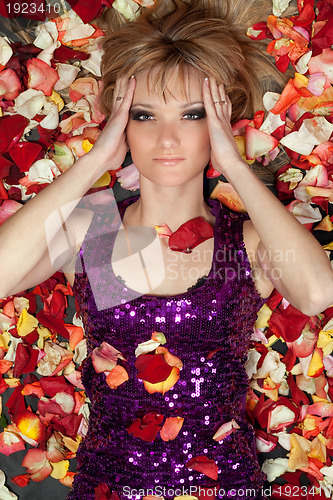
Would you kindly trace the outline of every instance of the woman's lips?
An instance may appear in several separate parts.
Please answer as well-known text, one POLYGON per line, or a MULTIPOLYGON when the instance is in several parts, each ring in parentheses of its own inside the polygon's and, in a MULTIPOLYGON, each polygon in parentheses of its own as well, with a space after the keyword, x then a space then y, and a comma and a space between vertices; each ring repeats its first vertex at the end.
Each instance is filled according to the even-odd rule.
POLYGON ((156 162, 160 163, 167 166, 171 166, 176 165, 185 160, 185 158, 179 156, 176 156, 172 157, 165 157, 153 158, 153 161, 156 162))

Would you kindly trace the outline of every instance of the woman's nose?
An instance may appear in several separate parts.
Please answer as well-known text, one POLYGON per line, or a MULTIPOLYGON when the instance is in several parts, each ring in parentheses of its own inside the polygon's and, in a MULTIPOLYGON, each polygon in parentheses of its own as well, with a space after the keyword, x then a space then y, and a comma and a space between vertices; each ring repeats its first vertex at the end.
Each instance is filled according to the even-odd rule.
POLYGON ((165 124, 160 126, 159 135, 158 142, 159 140, 159 146, 162 148, 168 148, 166 149, 173 148, 179 146, 180 142, 180 138, 179 134, 177 130, 177 127, 171 124, 165 124))

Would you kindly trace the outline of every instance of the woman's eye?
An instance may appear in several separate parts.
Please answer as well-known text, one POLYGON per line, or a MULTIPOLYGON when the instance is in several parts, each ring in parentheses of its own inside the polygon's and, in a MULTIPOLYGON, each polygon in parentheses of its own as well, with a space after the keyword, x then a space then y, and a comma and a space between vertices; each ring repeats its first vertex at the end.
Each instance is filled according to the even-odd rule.
POLYGON ((206 117, 206 113, 205 110, 200 110, 202 111, 195 111, 189 112, 183 115, 183 116, 185 119, 194 120, 198 120, 202 119, 206 117))
POLYGON ((131 119, 134 120, 141 121, 145 121, 153 119, 153 116, 150 114, 145 112, 139 111, 131 111, 130 114, 131 119))

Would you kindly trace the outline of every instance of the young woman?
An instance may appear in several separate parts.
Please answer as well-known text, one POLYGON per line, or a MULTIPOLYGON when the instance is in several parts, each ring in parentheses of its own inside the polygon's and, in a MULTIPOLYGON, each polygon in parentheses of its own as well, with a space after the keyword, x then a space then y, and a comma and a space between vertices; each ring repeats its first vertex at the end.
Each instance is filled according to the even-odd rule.
POLYGON ((122 498, 193 496, 199 498, 265 498, 262 489, 264 478, 256 458, 253 429, 244 419, 244 405, 248 384, 244 364, 256 314, 274 287, 295 307, 310 316, 331 305, 333 294, 333 273, 327 257, 315 239, 303 228, 254 174, 239 155, 229 122, 250 113, 257 102, 259 73, 253 74, 256 55, 227 17, 222 19, 204 2, 178 2, 159 3, 137 21, 106 37, 103 64, 104 90, 102 104, 110 119, 91 151, 34 198, 1 227, 1 238, 6 243, 0 252, 1 277, 0 292, 3 298, 39 283, 54 273, 56 267, 64 270, 77 298, 88 342, 88 354, 81 377, 92 404, 88 433, 78 452, 79 468, 69 500, 108 498, 112 491, 122 498), (140 174, 140 197, 116 205, 111 198, 93 210, 74 208, 95 181, 106 171, 120 167, 128 149, 140 174), (231 211, 203 197, 203 173, 208 161, 237 189, 249 216, 231 211), (154 227, 166 224, 172 232, 199 217, 205 239, 186 254, 174 250, 167 237, 154 241, 154 227), (219 439, 229 425, 231 434, 219 439), (64 231, 73 239, 69 247, 64 231))

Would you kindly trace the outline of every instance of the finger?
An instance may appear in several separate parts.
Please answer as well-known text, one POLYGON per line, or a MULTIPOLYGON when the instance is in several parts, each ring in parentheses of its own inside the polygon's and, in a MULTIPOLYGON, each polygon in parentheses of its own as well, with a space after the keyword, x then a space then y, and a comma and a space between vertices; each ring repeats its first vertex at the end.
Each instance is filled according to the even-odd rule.
POLYGON ((213 100, 210 85, 210 80, 206 77, 203 83, 203 97, 205 108, 207 115, 208 118, 215 118, 215 120, 217 116, 216 113, 216 109, 213 100))
POLYGON ((127 80, 126 84, 127 86, 123 99, 119 102, 121 102, 120 106, 120 110, 126 112, 128 115, 128 112, 131 106, 133 99, 135 89, 136 85, 136 80, 134 76, 133 75, 127 80))
POLYGON ((121 77, 121 78, 117 79, 117 88, 114 94, 114 114, 116 114, 119 110, 126 91, 127 90, 128 80, 125 76, 121 77))
POLYGON ((223 83, 221 83, 218 87, 220 99, 224 103, 222 107, 223 114, 226 116, 229 121, 230 121, 232 112, 232 105, 229 97, 225 90, 223 83))
POLYGON ((211 84, 213 101, 215 106, 217 116, 218 116, 220 120, 227 118, 228 118, 228 113, 226 107, 226 95, 224 91, 224 87, 222 83, 218 87, 216 79, 212 79, 212 83, 211 84), (222 92, 221 89, 221 85, 222 85, 222 92))
POLYGON ((114 113, 117 106, 117 101, 116 99, 119 94, 120 79, 118 77, 115 84, 115 88, 113 94, 113 99, 112 112, 114 113))

